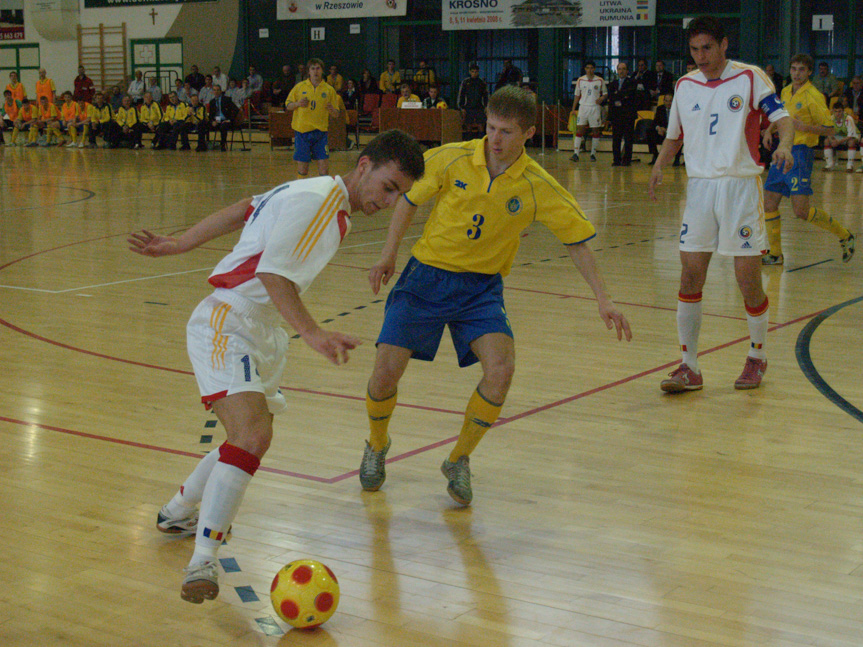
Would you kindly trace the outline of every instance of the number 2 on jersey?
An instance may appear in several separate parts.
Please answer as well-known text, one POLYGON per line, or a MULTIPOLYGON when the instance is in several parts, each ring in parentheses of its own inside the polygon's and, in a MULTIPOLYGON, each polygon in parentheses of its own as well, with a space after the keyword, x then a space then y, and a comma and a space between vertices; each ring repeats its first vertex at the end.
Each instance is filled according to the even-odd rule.
POLYGON ((710 113, 709 135, 715 135, 717 134, 716 130, 716 126, 718 122, 719 118, 719 113, 710 113))

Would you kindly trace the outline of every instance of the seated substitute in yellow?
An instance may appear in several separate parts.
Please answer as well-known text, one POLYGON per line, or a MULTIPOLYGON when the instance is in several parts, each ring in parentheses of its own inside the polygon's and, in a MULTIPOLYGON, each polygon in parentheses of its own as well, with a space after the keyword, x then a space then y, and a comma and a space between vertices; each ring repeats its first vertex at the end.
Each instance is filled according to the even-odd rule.
POLYGON ((69 128, 70 133, 75 140, 78 130, 81 134, 77 141, 77 148, 84 148, 89 137, 89 131, 92 123, 97 117, 97 112, 93 105, 89 103, 86 100, 82 99, 76 103, 77 108, 75 118, 73 123, 69 128))
POLYGON ((60 115, 55 104, 50 102, 47 96, 42 95, 40 99, 40 103, 36 120, 36 126, 30 128, 29 140, 27 146, 36 146, 39 133, 44 131, 45 141, 41 144, 44 146, 51 146, 55 137, 59 146, 64 142, 60 132, 60 115))
POLYGON ((596 296, 600 316, 609 329, 616 328, 618 339, 631 337, 630 325, 609 298, 588 242, 596 232, 573 197, 524 151, 524 143, 534 135, 537 107, 534 97, 516 86, 504 86, 491 97, 487 110, 487 136, 480 140, 445 145, 425 152, 426 173, 397 204, 380 261, 370 270, 369 279, 374 294, 394 275, 398 247, 419 205, 434 200, 434 205, 411 258, 388 297, 372 375, 368 383, 367 400, 370 434, 358 473, 363 490, 379 490, 385 479, 385 456, 391 444, 387 426, 396 403, 398 383, 411 358, 431 361, 435 356, 445 327, 449 328, 461 368, 480 362, 484 375, 469 400, 458 441, 442 465, 449 495, 463 506, 472 502, 469 456, 498 417, 513 377, 515 353, 513 334, 503 300, 503 277, 510 272, 524 229, 536 220, 546 225, 565 246, 576 267, 596 296))
POLYGON ((403 83, 400 88, 400 96, 397 102, 397 108, 401 108, 404 102, 419 102, 420 100, 418 96, 412 93, 410 83, 403 83))

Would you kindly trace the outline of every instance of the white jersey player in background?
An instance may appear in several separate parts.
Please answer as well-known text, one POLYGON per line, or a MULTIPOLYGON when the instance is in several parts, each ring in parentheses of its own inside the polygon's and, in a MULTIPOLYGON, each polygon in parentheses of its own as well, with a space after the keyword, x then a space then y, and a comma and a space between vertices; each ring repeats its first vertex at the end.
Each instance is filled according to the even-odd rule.
POLYGON ((129 237, 132 252, 155 257, 187 252, 217 237, 243 228, 235 249, 218 264, 208 280, 217 290, 198 305, 187 326, 188 349, 204 405, 211 407, 226 429, 227 441, 203 458, 169 503, 160 509, 156 528, 169 534, 196 534, 195 548, 181 590, 182 599, 195 603, 218 596, 217 551, 238 510, 247 486, 272 440, 273 414, 282 412, 287 405, 278 387, 285 367, 288 336, 280 324, 286 320, 312 348, 337 365, 348 361, 348 352, 360 343, 357 338, 319 328, 299 297, 335 253, 350 228, 349 214, 358 210, 370 214, 392 205, 424 173, 424 161, 417 141, 397 129, 382 133, 366 146, 354 169, 343 177, 319 177, 286 183, 264 194, 242 200, 204 219, 177 238, 157 236, 145 230, 129 237))
POLYGON ((668 164, 686 140, 685 161, 688 178, 687 196, 680 237, 681 277, 677 314, 678 333, 682 352, 682 364, 660 385, 663 391, 673 393, 702 389, 703 381, 697 358, 697 343, 700 330, 702 290, 713 251, 733 258, 737 281, 745 302, 750 339, 750 348, 743 371, 734 384, 738 390, 758 387, 767 367, 765 344, 768 325, 768 301, 761 282, 761 256, 767 246, 758 148, 761 118, 765 115, 777 127, 781 141, 773 156, 773 163, 786 173, 794 166, 791 148, 794 132, 792 121, 777 95, 771 80, 757 67, 728 60, 726 54, 728 43, 721 23, 713 17, 705 16, 691 20, 686 33, 691 55, 698 68, 677 81, 666 137, 648 183, 649 195, 655 200, 655 188, 662 180, 662 167, 668 164))
POLYGON ((591 161, 596 161, 596 152, 598 141, 601 136, 603 122, 601 105, 607 97, 607 86, 603 78, 595 75, 595 63, 589 60, 584 65, 585 75, 578 78, 575 85, 574 100, 572 113, 577 113, 577 122, 574 143, 574 152, 570 159, 576 163, 579 159, 579 152, 583 137, 587 134, 589 127, 592 142, 590 156, 591 161))

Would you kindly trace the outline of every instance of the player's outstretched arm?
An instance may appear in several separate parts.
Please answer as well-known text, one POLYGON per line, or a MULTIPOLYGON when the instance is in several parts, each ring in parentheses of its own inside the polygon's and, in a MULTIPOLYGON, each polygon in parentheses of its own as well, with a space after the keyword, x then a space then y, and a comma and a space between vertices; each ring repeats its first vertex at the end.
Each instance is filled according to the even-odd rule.
POLYGON ((565 246, 569 254, 579 272, 591 288, 596 296, 600 316, 608 329, 616 328, 618 340, 622 340, 624 336, 628 342, 632 339, 632 333, 629 323, 624 315, 618 311, 615 305, 608 296, 603 280, 596 265, 595 258, 587 243, 574 244, 565 246))
POLYGON ((381 284, 386 285, 395 272, 395 265, 398 249, 418 207, 412 205, 403 195, 398 201, 391 220, 385 245, 382 251, 380 260, 369 271, 369 283, 374 294, 378 294, 381 284))
POLYGON ((653 167, 651 175, 648 182, 648 193, 651 199, 656 201, 656 187, 662 183, 662 168, 670 163, 683 146, 683 141, 666 138, 663 143, 656 161, 653 167))
POLYGON ((311 316, 300 298, 295 284, 286 278, 276 274, 262 272, 255 275, 262 283, 276 308, 282 316, 300 335, 303 340, 313 349, 323 355, 334 364, 339 365, 347 362, 349 358, 348 351, 354 349, 362 343, 360 339, 342 333, 322 330, 311 316))
POLYGON ((242 228, 245 222, 245 214, 251 203, 252 198, 246 198, 232 205, 212 214, 189 229, 177 238, 169 236, 159 236, 145 230, 131 234, 127 241, 130 245, 129 249, 134 252, 145 256, 158 257, 184 253, 220 236, 242 228))

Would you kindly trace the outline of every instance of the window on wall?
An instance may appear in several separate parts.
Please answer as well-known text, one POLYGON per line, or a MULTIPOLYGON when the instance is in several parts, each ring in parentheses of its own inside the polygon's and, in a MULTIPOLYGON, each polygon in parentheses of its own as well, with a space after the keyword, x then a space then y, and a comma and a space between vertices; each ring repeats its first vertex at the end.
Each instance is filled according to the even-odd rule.
POLYGON ((531 66, 531 57, 535 66, 535 53, 538 48, 538 34, 536 29, 524 29, 520 30, 479 30, 463 32, 464 37, 459 39, 460 56, 464 62, 464 75, 467 76, 467 67, 470 62, 476 62, 480 70, 480 77, 486 81, 492 90, 503 68, 504 60, 510 59, 515 67, 520 68, 524 76, 531 78, 536 77, 536 68, 531 66))
POLYGON ((850 3, 846 0, 801 0, 800 35, 801 48, 811 54, 817 64, 822 61, 828 62, 832 72, 838 79, 845 79, 849 74, 849 57, 851 53, 852 38, 850 33, 851 21, 849 14, 850 3), (812 15, 833 15, 833 31, 812 31, 812 15))
POLYGON ((5 44, 0 46, 0 86, 4 88, 9 81, 9 73, 15 70, 20 80, 29 91, 27 96, 31 94, 37 80, 40 63, 39 44, 5 44))
POLYGON ((427 66, 435 71, 436 80, 442 87, 451 86, 456 81, 447 77, 449 67, 448 56, 448 33, 441 30, 439 22, 433 25, 416 25, 400 27, 399 42, 399 55, 397 59, 397 65, 411 76, 417 68, 420 60, 426 61, 427 66))

